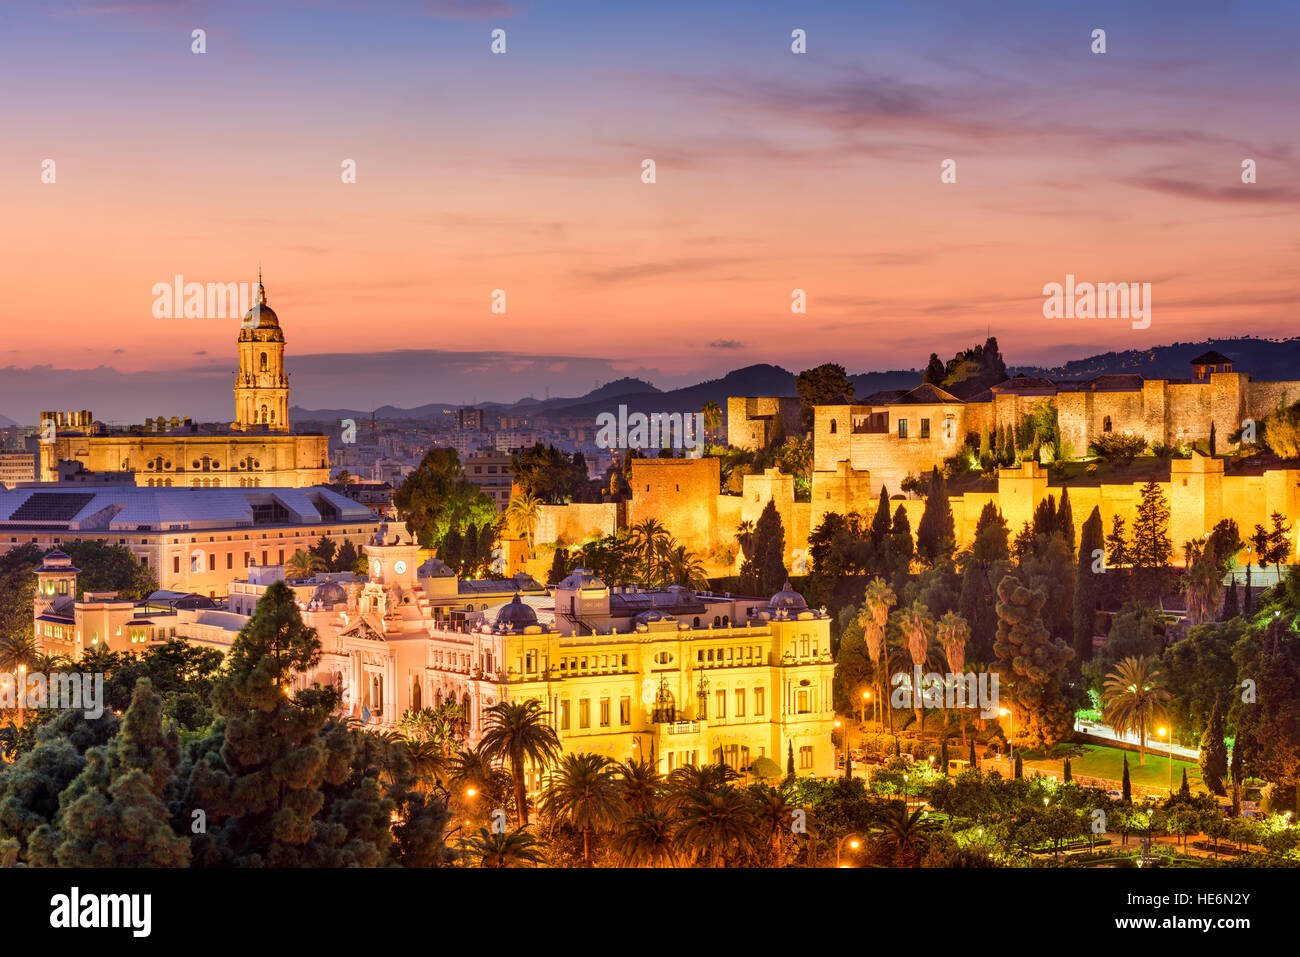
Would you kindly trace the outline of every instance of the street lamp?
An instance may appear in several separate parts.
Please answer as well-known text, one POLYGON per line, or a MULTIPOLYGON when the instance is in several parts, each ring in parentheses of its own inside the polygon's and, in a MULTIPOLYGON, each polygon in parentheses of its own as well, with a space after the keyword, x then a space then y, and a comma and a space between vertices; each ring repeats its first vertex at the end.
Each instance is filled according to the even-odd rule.
POLYGON ((871 697, 869 691, 863 691, 861 696, 862 700, 862 704, 860 707, 860 719, 861 723, 865 724, 865 711, 866 703, 871 697))
POLYGON ((1014 749, 1013 745, 1014 733, 1014 714, 1010 709, 1004 708, 999 708, 1000 715, 1009 717, 1008 753, 1009 770, 1008 779, 1014 778, 1014 749))
POLYGON ((1173 770, 1173 745, 1171 732, 1167 728, 1162 726, 1158 730, 1158 735, 1163 739, 1167 734, 1169 738, 1169 755, 1168 759, 1169 765, 1169 789, 1171 797, 1173 792, 1173 778, 1172 774, 1173 770))
POLYGON ((849 845, 851 849, 856 851, 860 848, 862 843, 860 837, 855 834, 847 834, 842 836, 837 842, 836 851, 836 868, 849 866, 841 863, 841 851, 845 840, 849 840, 849 845))

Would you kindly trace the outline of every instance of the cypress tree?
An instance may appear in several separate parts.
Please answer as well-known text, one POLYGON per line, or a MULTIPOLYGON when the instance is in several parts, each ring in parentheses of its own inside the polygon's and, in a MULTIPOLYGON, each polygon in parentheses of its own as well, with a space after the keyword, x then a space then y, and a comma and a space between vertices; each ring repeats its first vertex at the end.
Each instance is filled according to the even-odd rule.
POLYGON ((1035 537, 1042 535, 1050 538, 1056 531, 1057 512, 1054 495, 1049 495, 1041 501, 1035 509, 1032 522, 1032 530, 1035 537))
POLYGON ((1072 780, 1072 769, 1070 760, 1068 757, 1064 759, 1063 768, 1063 783, 1070 783, 1072 780))
POLYGON ((461 533, 453 528, 447 532, 438 551, 439 558, 456 574, 460 576, 463 560, 463 539, 461 533))
POLYGON ((890 552, 897 566, 894 570, 904 574, 910 566, 914 551, 914 547, 910 524, 904 505, 899 504, 894 514, 890 536, 890 552))
POLYGON ((940 769, 943 776, 947 777, 949 773, 949 756, 947 739, 946 737, 941 741, 940 758, 940 769))
POLYGON ((946 482, 937 467, 933 467, 922 516, 917 529, 916 552, 921 559, 932 566, 941 555, 951 554, 955 546, 955 524, 946 489, 946 482))
POLYGON ((557 585, 567 576, 567 569, 566 550, 562 547, 557 547, 555 550, 550 570, 548 576, 548 585, 557 585))
POLYGON ((880 552, 889 538, 891 525, 890 501, 886 487, 882 484, 878 506, 871 525, 870 534, 870 540, 874 548, 880 552))
POLYGON ((769 499, 755 525, 753 569, 756 575, 758 589, 761 595, 772 595, 782 589, 788 577, 785 561, 786 542, 784 528, 774 500, 769 499))
POLYGON ((1186 768, 1183 767, 1181 783, 1179 790, 1179 796, 1182 798, 1190 798, 1191 794, 1187 775, 1186 768))
POLYGON ((1073 552, 1076 543, 1072 507, 1069 499, 1068 488, 1063 488, 1055 523, 1057 532, 1063 535, 1073 552))
POLYGON ((1093 652, 1093 636, 1095 631, 1096 615, 1101 605, 1104 591, 1102 574, 1094 573, 1095 552, 1104 548, 1104 527, 1098 507, 1094 507, 1083 526, 1077 564, 1075 589, 1073 599, 1073 621, 1075 660, 1080 663, 1091 660, 1093 652))
POLYGON ((899 738, 895 735, 893 744, 894 748, 894 757, 901 757, 901 751, 899 738))
POLYGON ((1246 566, 1246 572, 1244 588, 1244 617, 1248 620, 1253 617, 1253 601, 1251 564, 1248 562, 1246 566))
POLYGON ((792 779, 796 776, 794 752, 793 749, 793 741, 791 738, 788 742, 787 771, 787 776, 792 779))
POLYGON ((1225 727, 1220 696, 1216 696, 1207 725, 1201 739, 1199 762, 1204 783, 1216 795, 1225 795, 1224 779, 1228 772, 1228 758, 1225 740, 1225 727))
POLYGON ((1021 755, 1017 753, 1014 759, 1014 775, 1015 779, 1019 780, 1023 779, 1023 768, 1021 755))
POLYGON ((973 737, 969 743, 969 749, 968 760, 970 768, 974 769, 978 768, 976 750, 973 737))
POLYGON ((1123 757, 1122 786, 1121 792, 1123 802, 1127 803, 1131 803, 1131 783, 1129 766, 1127 758, 1127 753, 1123 757))
POLYGON ((1238 590, 1234 580, 1229 582, 1225 587, 1225 596, 1222 609, 1219 620, 1224 622, 1232 620, 1240 615, 1238 596, 1238 590))
POLYGON ((1208 449, 1210 457, 1215 457, 1217 453, 1217 436, 1215 424, 1212 420, 1210 432, 1208 449))

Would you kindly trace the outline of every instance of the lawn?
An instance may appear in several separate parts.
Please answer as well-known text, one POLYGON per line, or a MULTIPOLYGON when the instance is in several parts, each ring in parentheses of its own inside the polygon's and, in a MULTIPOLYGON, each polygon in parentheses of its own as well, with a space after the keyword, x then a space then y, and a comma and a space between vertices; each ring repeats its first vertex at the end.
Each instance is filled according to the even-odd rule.
MULTIPOLYGON (((1104 778, 1118 782, 1122 779, 1124 754, 1129 756, 1130 780, 1134 786, 1168 789, 1169 783, 1169 761, 1167 756, 1148 750, 1145 765, 1139 766, 1137 753, 1099 745, 1085 744, 1080 746, 1083 753, 1071 759, 1072 773, 1076 776, 1104 778)), ((1204 791, 1199 767, 1195 761, 1174 758, 1173 785, 1176 790, 1181 785, 1181 772, 1186 769, 1190 788, 1194 791, 1204 791)), ((1032 769, 1054 775, 1060 780, 1063 766, 1061 760, 1028 760, 1024 762, 1027 775, 1032 769)))

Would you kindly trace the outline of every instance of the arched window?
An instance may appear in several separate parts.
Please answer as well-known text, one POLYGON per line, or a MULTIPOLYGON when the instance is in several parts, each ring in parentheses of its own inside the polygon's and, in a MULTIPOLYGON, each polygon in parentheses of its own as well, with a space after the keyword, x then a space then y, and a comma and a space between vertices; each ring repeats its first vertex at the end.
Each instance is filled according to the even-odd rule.
POLYGON ((267 353, 263 352, 260 355, 260 361, 259 372, 268 372, 268 358, 267 353))
POLYGON ((261 413, 260 418, 261 424, 268 424, 268 417, 269 415, 267 406, 264 403, 261 407, 261 413))
POLYGON ((411 710, 422 710, 422 691, 420 679, 417 677, 413 679, 412 689, 411 710))
POLYGON ((830 434, 837 434, 837 422, 834 418, 830 422, 829 430, 830 434))
POLYGON ((1108 433, 1112 431, 1112 420, 1110 416, 1105 416, 1103 424, 1103 432, 1108 433))

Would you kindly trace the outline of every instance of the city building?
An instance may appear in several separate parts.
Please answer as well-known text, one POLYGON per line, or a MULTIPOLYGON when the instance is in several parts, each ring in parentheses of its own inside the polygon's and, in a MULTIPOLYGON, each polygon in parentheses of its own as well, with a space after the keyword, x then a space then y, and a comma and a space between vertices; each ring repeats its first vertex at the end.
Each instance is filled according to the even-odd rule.
POLYGON ((137 485, 152 487, 244 488, 249 487, 306 487, 329 482, 328 437, 322 434, 290 434, 289 386, 284 364, 285 339, 276 314, 266 302, 266 292, 259 278, 256 303, 245 316, 237 341, 238 367, 235 384, 235 420, 227 426, 201 426, 187 419, 159 417, 126 429, 111 429, 95 420, 91 411, 41 413, 42 439, 40 446, 39 476, 42 481, 57 481, 59 461, 76 460, 91 472, 133 473, 137 485))
POLYGON ((0 485, 11 487, 24 482, 32 482, 36 480, 37 458, 36 453, 23 451, 0 451, 0 485))
POLYGON ((508 452, 479 452, 462 457, 462 466, 465 478, 477 486, 495 502, 498 512, 504 512, 510 502, 512 485, 511 456, 508 452))
POLYGON ((142 562, 153 569, 160 588, 223 597, 231 583, 253 565, 283 564, 294 552, 312 546, 323 536, 331 537, 341 546, 347 540, 359 548, 373 537, 380 523, 368 507, 325 488, 204 489, 124 486, 41 486, 0 491, 0 553, 31 542, 44 550, 75 540, 94 540, 126 547, 142 562))

